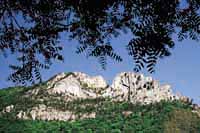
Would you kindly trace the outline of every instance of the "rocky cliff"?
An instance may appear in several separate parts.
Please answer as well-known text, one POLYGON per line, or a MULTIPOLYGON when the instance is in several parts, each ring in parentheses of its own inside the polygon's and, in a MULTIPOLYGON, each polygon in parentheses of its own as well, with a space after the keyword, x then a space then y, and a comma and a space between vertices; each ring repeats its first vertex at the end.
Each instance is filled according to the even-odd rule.
POLYGON ((73 104, 78 101, 80 108, 84 110, 97 105, 91 105, 90 102, 85 105, 81 104, 81 100, 102 99, 108 99, 114 102, 124 102, 124 101, 132 103, 147 104, 158 102, 162 100, 177 100, 181 99, 187 101, 185 102, 190 102, 188 98, 180 95, 173 94, 170 85, 160 85, 160 83, 150 77, 145 77, 144 75, 131 72, 123 72, 117 75, 114 79, 112 84, 108 85, 102 76, 95 76, 93 77, 83 73, 79 72, 73 72, 69 73, 61 73, 53 77, 46 82, 42 84, 27 88, 20 92, 20 99, 18 96, 18 102, 15 102, 15 104, 5 105, 2 110, 0 115, 5 115, 14 112, 16 118, 21 119, 27 119, 54 120, 61 120, 65 121, 77 119, 88 118, 94 118, 96 114, 92 111, 87 112, 83 112, 79 114, 75 112, 73 104))
POLYGON ((40 86, 33 89, 27 92, 27 96, 34 96, 40 95, 41 92, 46 93, 47 96, 56 95, 70 101, 76 99, 96 98, 103 97, 108 97, 116 101, 128 101, 134 103, 148 104, 151 103, 158 102, 162 100, 170 100, 179 99, 182 97, 175 94, 173 94, 170 85, 166 84, 161 86, 158 81, 155 80, 150 77, 146 77, 142 74, 138 74, 131 72, 123 72, 119 74, 114 78, 113 83, 109 86, 106 82, 102 76, 96 76, 92 77, 84 73, 78 72, 74 72, 72 73, 61 73, 48 80, 45 87, 40 86))
POLYGON ((109 96, 114 99, 112 100, 128 101, 134 103, 148 104, 151 103, 158 102, 162 100, 172 100, 179 99, 181 98, 177 95, 172 93, 172 89, 171 89, 170 85, 166 84, 164 85, 160 85, 158 81, 152 79, 154 78, 150 77, 146 77, 142 74, 138 74, 130 72, 122 72, 115 77, 113 82, 111 86, 107 89, 104 95, 105 96, 109 96))

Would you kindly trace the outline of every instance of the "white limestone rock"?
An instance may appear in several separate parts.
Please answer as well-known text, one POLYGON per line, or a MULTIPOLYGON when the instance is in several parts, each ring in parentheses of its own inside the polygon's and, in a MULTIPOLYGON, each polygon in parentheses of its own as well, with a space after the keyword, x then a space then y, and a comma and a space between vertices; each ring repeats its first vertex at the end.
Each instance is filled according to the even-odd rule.
POLYGON ((115 77, 112 84, 110 88, 105 91, 104 96, 108 96, 112 98, 114 99, 112 100, 123 101, 128 101, 134 103, 138 103, 147 104, 155 102, 158 102, 162 100, 172 100, 176 98, 175 94, 174 96, 173 94, 170 85, 160 85, 158 81, 154 80, 150 77, 145 77, 144 75, 131 72, 122 72, 115 77))
POLYGON ((78 119, 91 118, 95 118, 96 116, 97 115, 93 112, 88 114, 79 114, 79 115, 74 113, 74 112, 66 110, 64 111, 57 109, 56 109, 52 107, 47 107, 46 105, 42 104, 39 105, 34 107, 28 112, 25 112, 21 111, 17 114, 17 118, 21 119, 25 119, 40 120, 49 120, 47 121, 53 120, 66 121, 70 121, 78 119))
POLYGON ((88 75, 84 73, 78 72, 74 72, 74 73, 78 79, 79 79, 82 84, 86 84, 89 88, 97 88, 101 89, 102 88, 106 88, 108 85, 102 76, 93 76, 93 77, 88 75))
POLYGON ((49 79, 47 83, 48 87, 48 88, 52 87, 55 83, 66 77, 66 73, 62 72, 63 73, 60 73, 49 79))
POLYGON ((25 112, 21 110, 20 110, 18 114, 16 115, 18 119, 22 119, 27 120, 31 118, 28 118, 27 114, 25 113, 27 112, 25 112))
POLYGON ((46 86, 39 86, 33 89, 28 91, 26 94, 27 97, 36 95, 40 95, 41 92, 45 93, 45 94, 50 96, 52 95, 60 97, 61 96, 67 97, 68 100, 73 100, 79 98, 95 98, 101 94, 96 93, 99 92, 96 90, 101 90, 105 89, 108 85, 102 76, 95 76, 93 77, 83 73, 79 72, 72 72, 70 73, 61 73, 53 77, 47 81, 46 86))
POLYGON ((101 89, 106 87, 107 85, 106 81, 104 80, 102 76, 99 76, 91 77, 86 74, 79 72, 75 72, 70 74, 65 74, 61 73, 60 76, 58 75, 51 80, 50 79, 48 90, 49 93, 61 94, 65 95, 65 94, 69 95, 69 94, 74 97, 81 98, 96 98, 97 96, 97 94, 90 89, 96 88, 94 89, 101 89), (90 90, 86 89, 89 88, 90 90))
POLYGON ((55 83, 52 88, 51 87, 48 91, 49 93, 62 94, 70 94, 78 97, 82 97, 83 98, 87 96, 83 93, 83 92, 79 81, 74 77, 73 76, 69 76, 63 79, 58 82, 55 82, 55 83))
POLYGON ((8 105, 10 106, 6 106, 3 110, 2 112, 5 113, 9 113, 14 109, 14 105, 8 105))

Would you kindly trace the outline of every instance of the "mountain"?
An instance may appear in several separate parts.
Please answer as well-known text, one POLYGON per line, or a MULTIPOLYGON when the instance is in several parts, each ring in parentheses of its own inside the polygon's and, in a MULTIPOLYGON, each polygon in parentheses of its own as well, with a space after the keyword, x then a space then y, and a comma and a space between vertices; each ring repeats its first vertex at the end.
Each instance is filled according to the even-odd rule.
POLYGON ((109 86, 102 76, 90 76, 84 73, 78 72, 71 72, 69 73, 61 73, 53 77, 46 82, 29 87, 13 87, 0 90, 0 132, 82 132, 132 132, 147 132, 151 133, 162 132, 174 133, 172 132, 199 133, 200 131, 200 110, 198 105, 192 103, 192 100, 179 94, 174 94, 169 84, 162 85, 157 81, 149 77, 145 77, 144 75, 130 72, 123 72, 118 74, 114 79, 112 84, 109 86))

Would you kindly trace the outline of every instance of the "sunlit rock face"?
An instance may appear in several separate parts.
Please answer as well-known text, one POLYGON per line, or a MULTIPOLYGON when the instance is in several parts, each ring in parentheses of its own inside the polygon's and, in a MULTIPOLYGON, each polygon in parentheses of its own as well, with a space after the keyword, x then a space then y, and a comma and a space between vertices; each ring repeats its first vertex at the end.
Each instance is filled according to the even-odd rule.
POLYGON ((74 72, 74 73, 79 81, 83 84, 85 84, 87 87, 92 88, 98 88, 96 89, 101 88, 106 88, 108 85, 102 76, 90 76, 84 73, 78 72, 74 72))
POLYGON ((170 85, 160 85, 158 81, 154 80, 150 77, 145 77, 145 76, 141 74, 137 74, 132 72, 122 72, 115 77, 111 86, 106 92, 104 95, 104 96, 108 96, 112 98, 114 99, 112 100, 127 101, 134 103, 138 103, 147 104, 155 102, 159 102, 161 100, 171 100, 178 99, 178 96, 174 95, 172 92, 170 85))
POLYGON ((106 82, 103 78, 102 76, 96 76, 92 77, 86 74, 79 72, 73 72, 75 73, 65 74, 61 73, 51 80, 49 81, 48 92, 51 93, 66 95, 71 95, 78 98, 96 98, 98 94, 94 92, 94 89, 100 89, 105 88, 108 86, 106 82))
POLYGON ((47 81, 46 86, 47 87, 40 88, 36 88, 26 93, 29 95, 37 95, 41 92, 39 91, 42 90, 49 95, 60 96, 64 97, 68 97, 69 100, 72 100, 82 98, 95 98, 99 96, 98 90, 102 90, 106 88, 108 85, 102 76, 95 76, 93 77, 88 75, 84 73, 78 72, 75 72, 71 73, 61 73, 53 77, 47 81))
MULTIPOLYGON (((82 85, 87 85, 86 86, 87 87, 92 88, 104 88, 108 85, 107 84, 103 77, 101 76, 90 76, 84 73, 80 72, 74 72, 70 73, 61 73, 51 78, 48 82, 48 88, 51 88, 53 84, 54 85, 57 82, 62 82, 64 78, 65 79, 68 79, 64 81, 67 82, 71 82, 77 80, 75 81, 78 82, 82 85)), ((78 83, 76 83, 74 83, 76 84, 78 83)), ((83 86, 84 88, 85 86, 83 86)))
POLYGON ((82 92, 81 84, 74 75, 70 75, 66 77, 63 77, 65 78, 59 80, 59 81, 54 82, 50 82, 51 85, 52 83, 52 85, 48 87, 48 91, 50 94, 69 95, 69 94, 74 96, 75 97, 84 98, 86 97, 86 93, 85 95, 83 91, 82 92))

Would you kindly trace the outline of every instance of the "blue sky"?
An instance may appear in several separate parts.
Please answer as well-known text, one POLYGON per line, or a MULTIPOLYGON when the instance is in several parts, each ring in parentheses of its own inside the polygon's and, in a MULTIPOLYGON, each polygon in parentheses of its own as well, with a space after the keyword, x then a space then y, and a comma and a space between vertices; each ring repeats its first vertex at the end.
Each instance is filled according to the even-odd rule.
MULTIPOLYGON (((179 92, 194 99, 195 103, 200 103, 200 59, 199 61, 200 55, 200 46, 199 42, 192 41, 190 40, 186 40, 182 42, 178 42, 175 40, 176 45, 174 49, 172 49, 172 55, 163 59, 159 60, 159 61, 156 67, 156 71, 154 74, 150 74, 144 70, 145 71, 141 71, 147 76, 151 76, 155 79, 160 81, 162 83, 166 83, 171 84, 174 92, 179 92)), ((65 59, 64 63, 56 61, 49 70, 42 71, 42 76, 45 81, 52 76, 60 72, 80 71, 86 73, 90 75, 102 75, 110 84, 116 75, 116 74, 121 72, 128 71, 133 71, 134 64, 130 57, 128 56, 126 51, 125 46, 131 38, 130 34, 122 35, 119 37, 112 40, 112 43, 115 49, 123 58, 123 62, 119 63, 109 60, 108 61, 107 70, 102 70, 96 59, 92 58, 88 58, 83 54, 79 55, 75 53, 76 47, 79 43, 75 41, 67 41, 67 38, 63 38, 60 43, 65 46, 63 53, 65 59)), ((15 63, 15 55, 9 56, 9 58, 5 58, 0 54, 0 64, 1 68, 0 83, 0 88, 8 87, 14 85, 6 80, 7 76, 12 72, 8 68, 8 64, 15 63)))

